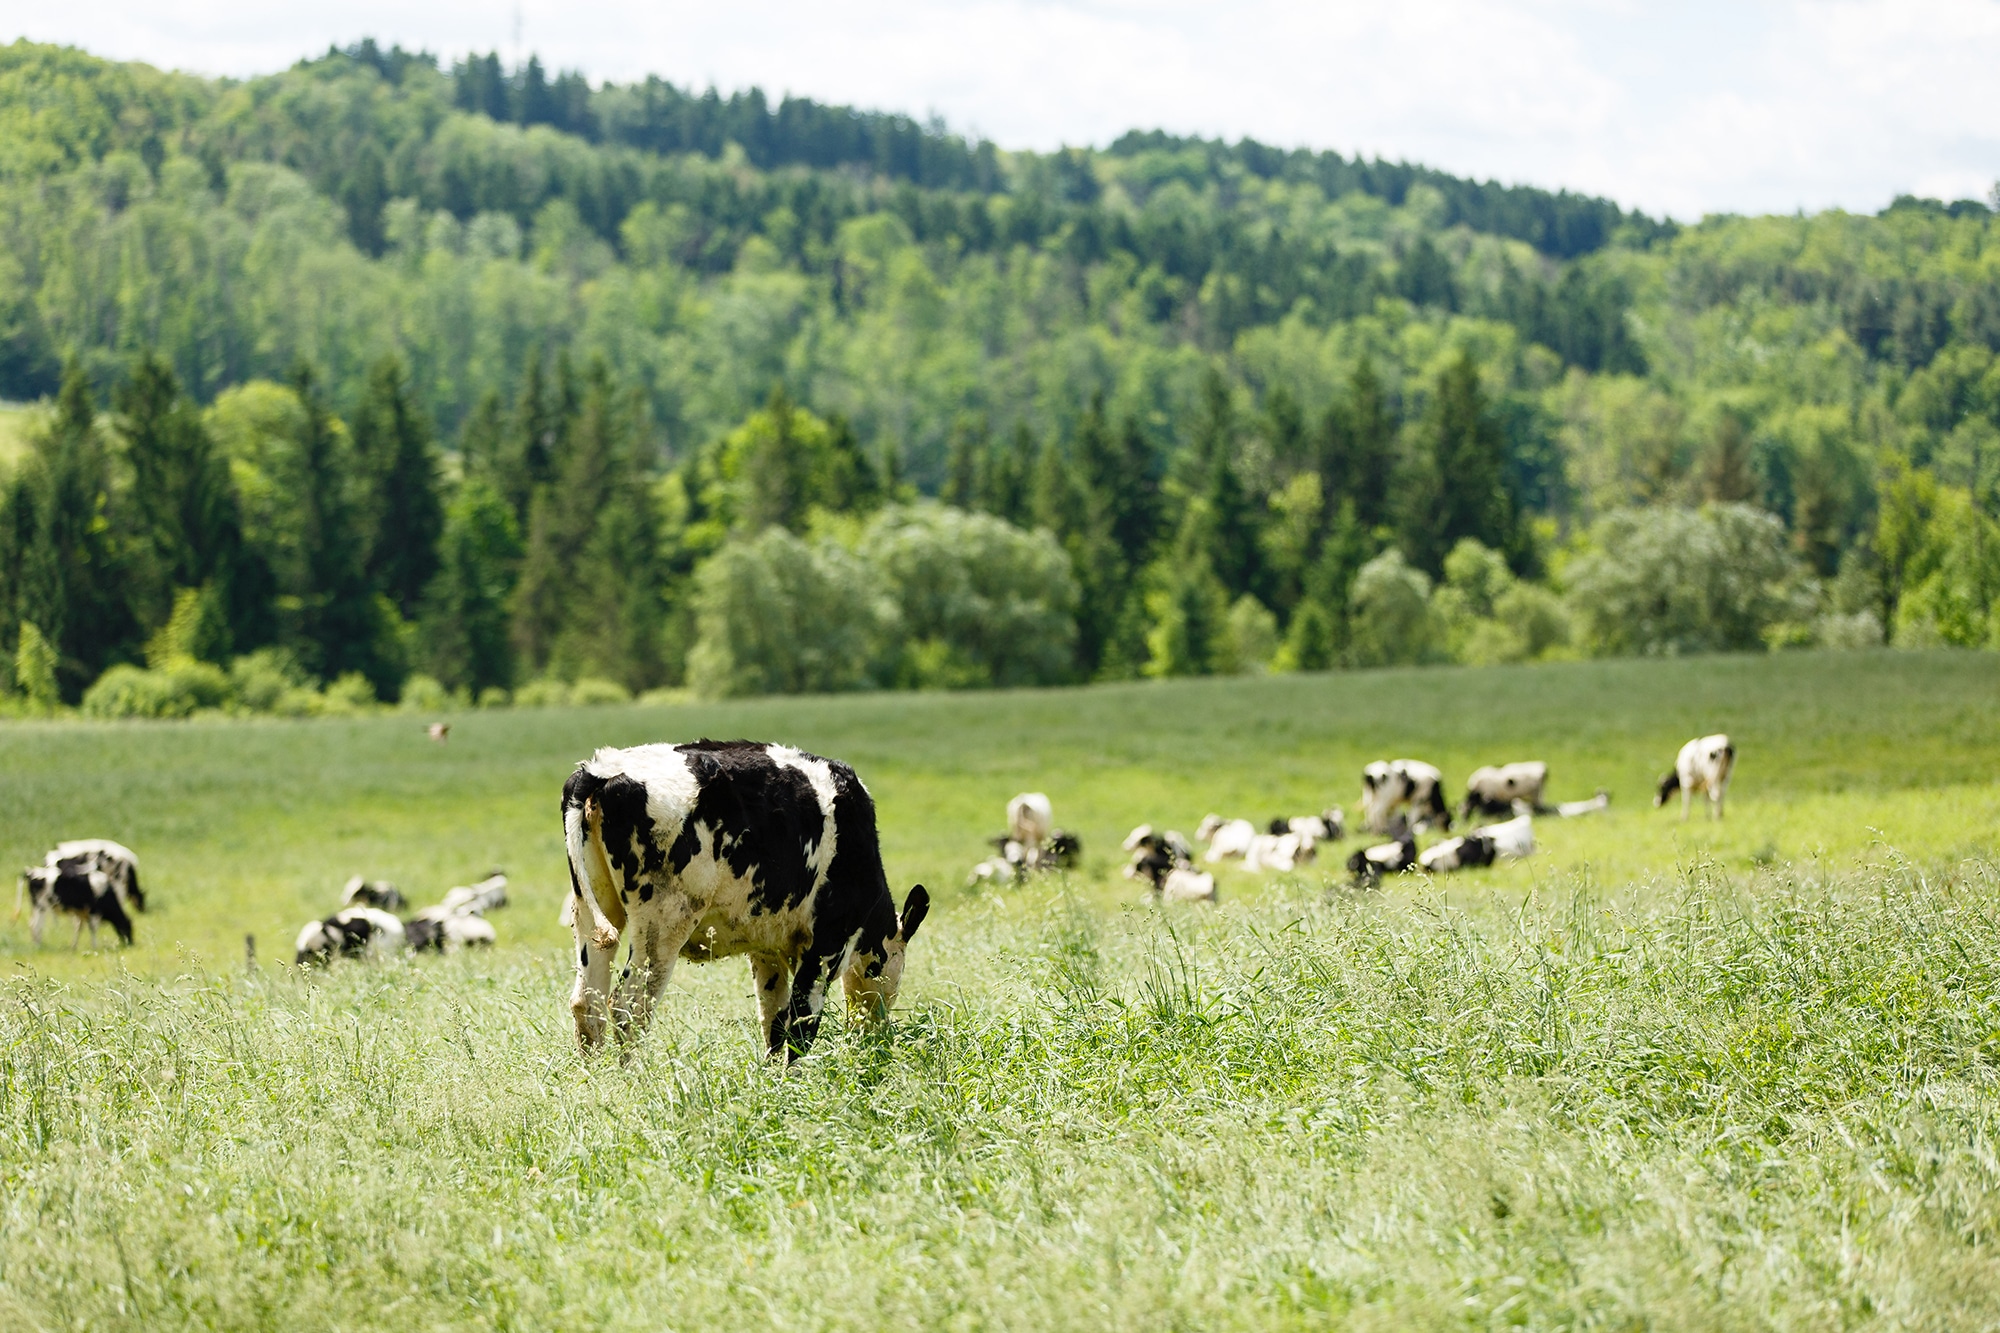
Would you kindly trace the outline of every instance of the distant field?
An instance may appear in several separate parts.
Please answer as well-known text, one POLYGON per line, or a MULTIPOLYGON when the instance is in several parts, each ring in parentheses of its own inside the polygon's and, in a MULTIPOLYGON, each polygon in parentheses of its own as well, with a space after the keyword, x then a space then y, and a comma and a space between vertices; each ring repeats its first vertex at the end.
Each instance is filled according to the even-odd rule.
POLYGON ((464 714, 439 748, 415 719, 0 727, 0 852, 23 865, 58 836, 109 833, 141 851, 150 898, 139 949, 88 956, 0 931, 0 1327, 534 1327, 1117 1328, 1498 1326, 1993 1328, 2000 1307, 2000 656, 1878 653, 1386 672, 1007 694, 772 700, 723 706, 464 714), (878 797, 892 882, 940 891, 887 1039, 834 1023, 811 1060, 781 1077, 756 1056, 747 968, 682 966, 649 1039, 630 1063, 579 1061, 568 1026, 557 799, 563 774, 596 745, 740 734, 784 740, 853 761, 878 797), (1227 871, 1220 910, 1151 911, 1116 873, 1118 838, 1140 819, 1192 828, 1208 810, 1260 819, 1354 802, 1362 762, 1405 754, 1438 762, 1455 783, 1477 762, 1546 758, 1560 798, 1611 789, 1610 815, 1540 823, 1542 855, 1494 873, 1331 892, 1324 873, 1265 879, 1227 871), (420 901, 498 865, 516 878, 497 953, 297 973, 275 965, 302 920, 330 909, 348 873, 393 877, 420 901), (1042 788, 1089 852, 1081 876, 998 893, 961 887, 1009 795, 1042 788), (1742 753, 1724 825, 1651 809, 1651 785, 1684 738, 1723 729, 1742 753), (266 966, 242 975, 244 932, 266 966))
MULTIPOLYGON (((1101 906, 1132 896, 1117 871, 1123 834, 1141 820, 1192 831, 1207 811, 1261 821, 1356 802, 1363 763, 1403 755, 1435 761, 1454 784, 1479 763, 1545 758, 1558 798, 1612 792, 1609 816, 1538 825, 1545 853, 1531 862, 1457 880, 1471 892, 1520 889, 1582 875, 1618 885, 1706 857, 1730 875, 1781 860, 1852 865, 1880 842, 1920 858, 1988 852, 2000 833, 2000 656, 1873 653, 1400 671, 1200 681, 1001 694, 781 699, 708 706, 473 713, 454 717, 447 746, 427 741, 422 718, 146 724, 12 724, 0 728, 0 856, 27 865, 59 837, 115 836, 139 850, 156 903, 123 966, 142 971, 178 970, 182 951, 234 963, 251 932, 269 959, 305 919, 330 910, 350 873, 395 879, 418 901, 502 867, 516 880, 516 906, 497 918, 504 944, 554 948, 567 934, 554 924, 564 878, 556 805, 566 772, 599 745, 742 735, 784 741, 853 762, 877 797, 891 882, 940 888, 947 917, 1015 791, 1047 790, 1060 823, 1085 839, 1084 895, 1101 906), (1717 827, 1651 809, 1652 786, 1688 736, 1726 729, 1741 751, 1727 822, 1717 827)), ((68 957, 31 948, 23 924, 0 931, 0 955, 67 973, 68 957)), ((1229 872, 1225 894, 1254 901, 1272 889, 1266 879, 1229 872)), ((1339 849, 1318 870, 1338 873, 1339 849)))

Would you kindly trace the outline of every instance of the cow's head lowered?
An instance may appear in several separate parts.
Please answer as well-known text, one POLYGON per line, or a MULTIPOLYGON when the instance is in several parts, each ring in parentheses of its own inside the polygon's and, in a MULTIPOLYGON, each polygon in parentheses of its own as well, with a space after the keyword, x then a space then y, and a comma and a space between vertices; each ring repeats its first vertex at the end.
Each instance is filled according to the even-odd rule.
POLYGON ((844 977, 845 992, 850 1011, 876 1021, 885 1020, 895 1003, 905 963, 907 945, 926 916, 931 903, 925 886, 917 885, 911 890, 893 924, 878 940, 870 941, 866 934, 857 945, 844 977))

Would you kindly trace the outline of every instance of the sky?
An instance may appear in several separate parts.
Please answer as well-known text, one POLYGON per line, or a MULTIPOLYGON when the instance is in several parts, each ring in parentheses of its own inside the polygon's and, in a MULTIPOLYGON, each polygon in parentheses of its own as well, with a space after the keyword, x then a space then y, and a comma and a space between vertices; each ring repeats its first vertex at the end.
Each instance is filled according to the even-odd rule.
POLYGON ((1102 0, 697 4, 673 0, 403 0, 293 0, 66 0, 30 11, 18 0, 13 17, 0 16, 0 41, 19 36, 78 45, 97 54, 208 74, 255 76, 366 35, 451 57, 477 48, 623 82, 653 72, 687 87, 748 88, 945 119, 952 128, 1019 149, 1106 143, 1133 127, 1417 161, 1472 177, 1582 191, 1688 221, 1713 212, 1876 211, 1898 194, 1986 198, 2000 173, 2000 0, 1661 0, 1410 0, 1380 4, 1102 0))

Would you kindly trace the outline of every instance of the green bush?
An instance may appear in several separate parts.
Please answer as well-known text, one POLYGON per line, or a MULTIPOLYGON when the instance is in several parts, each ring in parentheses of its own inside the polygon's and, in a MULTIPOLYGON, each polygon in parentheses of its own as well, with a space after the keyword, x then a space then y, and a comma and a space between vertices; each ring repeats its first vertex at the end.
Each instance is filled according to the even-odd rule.
POLYGON ((1358 666, 1401 665, 1432 661, 1437 654, 1437 634, 1430 602, 1431 583, 1426 575, 1408 565, 1400 552, 1392 548, 1363 565, 1353 584, 1353 664, 1358 666))
POLYGON ((547 678, 538 678, 521 686, 513 695, 513 706, 526 709, 567 706, 572 695, 566 682, 547 678))
POLYGON ((703 697, 848 690, 880 684, 888 672, 879 659, 893 634, 898 615, 877 574, 857 556, 831 541, 808 542, 781 528, 772 527, 753 540, 729 542, 697 571, 695 597, 698 632, 688 665, 689 683, 703 697))
POLYGON ((509 691, 504 688, 496 686, 489 686, 478 693, 477 706, 482 709, 502 709, 512 706, 513 698, 509 691))
POLYGON ((344 674, 327 686, 324 692, 325 711, 330 714, 354 714, 371 710, 378 703, 374 688, 366 676, 356 670, 344 674))
POLYGON ((238 710, 255 713, 277 712, 284 697, 288 692, 307 688, 307 679, 292 655, 281 649, 268 648, 234 659, 229 670, 232 695, 238 710))
POLYGON ((442 683, 432 676, 420 673, 411 676, 404 682, 397 705, 404 711, 430 713, 446 710, 452 706, 454 700, 442 683))
POLYGON ((601 706, 627 704, 632 701, 633 694, 622 685, 614 681, 599 677, 583 677, 570 686, 568 702, 575 706, 601 706))
POLYGON ((149 670, 126 664, 115 665, 102 675, 83 696, 82 711, 90 717, 165 719, 188 717, 200 710, 221 708, 231 697, 230 676, 211 663, 182 659, 162 668, 149 670))

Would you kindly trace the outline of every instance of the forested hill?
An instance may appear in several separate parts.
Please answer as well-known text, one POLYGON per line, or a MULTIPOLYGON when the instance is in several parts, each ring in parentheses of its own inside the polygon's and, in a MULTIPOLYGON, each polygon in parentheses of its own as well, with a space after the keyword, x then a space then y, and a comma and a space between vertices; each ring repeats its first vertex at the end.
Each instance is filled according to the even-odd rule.
POLYGON ((725 690, 1072 679, 1263 666, 1865 641, 1985 643, 1999 634, 2000 252, 1985 204, 1901 199, 1877 216, 1720 217, 1678 228, 1598 200, 1312 151, 1131 132, 1104 149, 1014 152, 902 116, 647 82, 610 86, 473 54, 449 64, 365 43, 250 82, 206 80, 22 42, 0 49, 0 398, 48 404, 0 422, 0 439, 34 440, 0 511, 0 647, 50 663, 69 700, 110 664, 278 648, 313 679, 359 670, 385 695, 415 665, 474 690, 590 674, 639 688, 691 678, 725 690), (972 552, 1021 585, 875 619, 914 550, 972 552), (756 637, 786 606, 848 606, 855 643, 756 637), (1007 606, 1028 619, 981 641, 1007 606), (939 496, 955 518, 901 506, 939 496))

